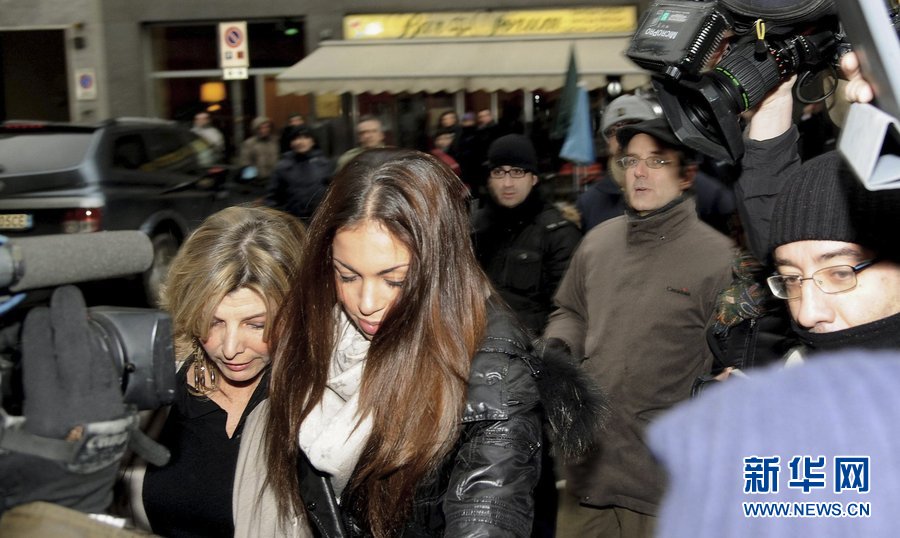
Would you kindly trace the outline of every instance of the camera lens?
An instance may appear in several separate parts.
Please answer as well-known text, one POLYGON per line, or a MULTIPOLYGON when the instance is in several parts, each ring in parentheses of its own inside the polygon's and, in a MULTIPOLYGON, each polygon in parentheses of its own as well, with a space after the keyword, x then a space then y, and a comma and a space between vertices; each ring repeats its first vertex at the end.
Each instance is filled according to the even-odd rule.
POLYGON ((124 402, 135 405, 139 410, 155 409, 173 402, 175 381, 175 363, 172 339, 171 318, 161 311, 126 307, 93 307, 89 309, 91 336, 103 351, 109 355, 119 373, 124 402))
POLYGON ((781 73, 773 55, 766 54, 762 59, 757 59, 753 44, 746 43, 737 47, 716 66, 710 73, 710 77, 714 78, 722 90, 728 93, 734 103, 734 107, 739 113, 751 108, 760 102, 769 91, 777 86, 781 79, 781 73))

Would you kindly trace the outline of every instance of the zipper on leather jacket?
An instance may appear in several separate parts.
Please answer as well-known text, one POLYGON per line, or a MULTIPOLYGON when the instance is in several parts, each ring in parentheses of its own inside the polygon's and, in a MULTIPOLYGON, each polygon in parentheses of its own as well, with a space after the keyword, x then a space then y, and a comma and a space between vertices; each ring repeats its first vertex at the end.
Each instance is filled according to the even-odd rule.
POLYGON ((528 367, 531 373, 531 377, 540 378, 542 373, 541 369, 534 366, 529 358, 523 355, 517 355, 528 367))

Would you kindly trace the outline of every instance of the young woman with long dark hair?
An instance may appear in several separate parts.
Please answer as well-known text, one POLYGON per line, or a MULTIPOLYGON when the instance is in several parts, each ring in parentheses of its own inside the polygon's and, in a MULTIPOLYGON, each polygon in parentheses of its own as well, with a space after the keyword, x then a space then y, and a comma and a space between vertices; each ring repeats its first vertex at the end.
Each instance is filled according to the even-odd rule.
POLYGON ((238 476, 256 476, 256 480, 237 480, 243 490, 234 496, 238 535, 305 535, 314 527, 322 536, 529 536, 533 514, 532 493, 540 475, 542 418, 545 414, 537 386, 540 375, 532 346, 513 315, 498 299, 472 251, 465 187, 455 174, 433 157, 412 150, 386 149, 367 151, 347 165, 335 179, 310 225, 307 245, 299 274, 276 323, 276 349, 269 399, 244 435, 265 435, 242 445, 238 476), (264 454, 265 472, 260 471, 258 449, 264 454))

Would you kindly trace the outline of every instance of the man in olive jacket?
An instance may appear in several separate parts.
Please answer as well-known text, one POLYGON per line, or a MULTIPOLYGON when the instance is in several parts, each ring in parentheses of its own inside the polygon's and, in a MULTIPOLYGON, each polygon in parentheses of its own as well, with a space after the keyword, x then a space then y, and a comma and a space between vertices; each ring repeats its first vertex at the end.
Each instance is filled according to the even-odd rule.
POLYGON ((586 235, 573 256, 555 298, 557 308, 551 316, 544 336, 560 345, 565 344, 609 396, 612 413, 600 450, 580 464, 566 468, 567 491, 574 497, 558 518, 575 532, 560 532, 559 536, 643 537, 652 535, 656 512, 665 479, 643 439, 645 428, 658 414, 690 396, 693 379, 710 371, 712 356, 705 339, 705 326, 713 313, 718 292, 730 282, 732 241, 699 220, 691 190, 696 168, 691 151, 681 145, 662 117, 623 127, 617 133, 618 141, 625 150, 618 163, 625 171, 626 214, 598 225, 586 235))

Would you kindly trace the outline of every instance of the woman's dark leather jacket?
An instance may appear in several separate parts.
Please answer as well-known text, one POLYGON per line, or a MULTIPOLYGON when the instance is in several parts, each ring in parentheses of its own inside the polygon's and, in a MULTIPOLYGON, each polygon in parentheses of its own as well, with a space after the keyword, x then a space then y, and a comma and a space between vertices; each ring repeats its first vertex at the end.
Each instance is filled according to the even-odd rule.
MULTIPOLYGON (((596 449, 609 411, 605 397, 579 368, 565 344, 558 340, 529 342, 525 332, 508 308, 491 304, 486 335, 471 364, 466 406, 462 416, 463 428, 455 448, 435 471, 424 479, 417 490, 409 518, 397 535, 404 537, 446 536, 455 537, 530 537, 534 509, 533 492, 541 473, 542 428, 550 440, 555 456, 564 461, 576 461, 596 449)), ((345 508, 354 504, 346 489, 339 507, 327 475, 315 470, 301 452, 297 465, 300 489, 314 533, 325 538, 370 536, 358 514, 349 514, 345 508)))
MULTIPOLYGON (((467 400, 462 419, 464 425, 457 445, 439 469, 425 478, 417 491, 410 516, 399 536, 525 537, 530 535, 534 508, 532 494, 541 472, 541 437, 543 413, 537 386, 538 369, 531 344, 510 313, 495 307, 490 314, 485 339, 472 361, 467 400)), ((326 475, 314 469, 302 454, 297 464, 301 497, 304 501, 312 525, 323 537, 368 536, 359 519, 339 508, 326 475)), ((340 507, 354 506, 345 490, 340 507)))

